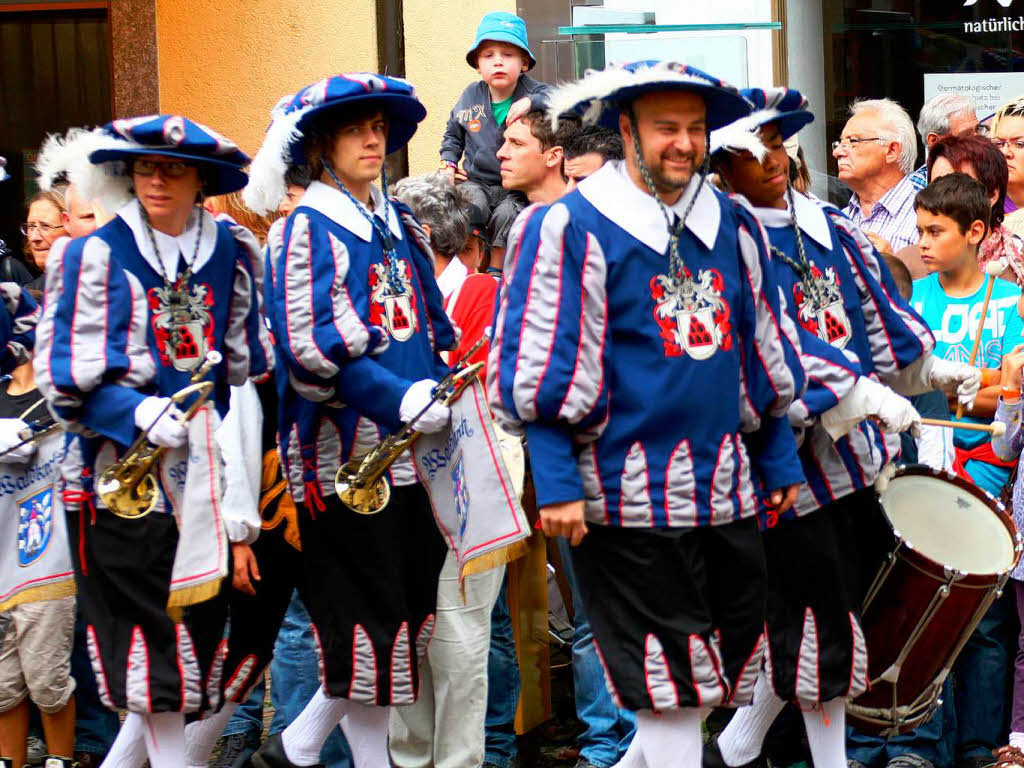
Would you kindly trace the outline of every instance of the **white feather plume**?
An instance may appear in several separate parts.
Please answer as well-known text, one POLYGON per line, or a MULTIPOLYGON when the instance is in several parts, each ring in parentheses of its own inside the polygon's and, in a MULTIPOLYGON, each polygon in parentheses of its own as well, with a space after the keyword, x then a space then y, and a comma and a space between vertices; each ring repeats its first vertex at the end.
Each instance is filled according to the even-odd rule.
POLYGON ((582 79, 557 86, 550 93, 548 99, 548 118, 557 130, 559 115, 572 111, 579 105, 586 103, 588 107, 583 118, 586 123, 597 122, 604 107, 595 107, 596 102, 606 103, 608 98, 623 89, 655 83, 687 85, 710 86, 710 82, 702 78, 677 71, 669 67, 670 62, 660 62, 652 66, 644 66, 631 71, 615 66, 600 70, 589 70, 582 79))
POLYGON ((62 174, 74 185, 83 199, 97 202, 107 211, 116 211, 131 199, 131 181, 124 171, 124 162, 110 161, 94 164, 88 159, 91 154, 99 149, 120 148, 141 149, 141 145, 116 138, 99 129, 72 128, 64 136, 52 135, 46 138, 36 163, 41 188, 49 190, 62 174))
POLYGON ((747 121, 744 119, 712 132, 710 139, 711 152, 713 153, 723 149, 735 153, 748 150, 760 163, 767 156, 768 150, 761 140, 759 134, 750 130, 743 125, 747 121))
POLYGON ((283 115, 276 107, 273 119, 264 139, 249 168, 249 181, 242 193, 243 199, 247 207, 262 215, 276 209, 287 192, 286 173, 291 161, 290 147, 294 142, 303 140, 304 134, 298 127, 298 123, 307 112, 312 109, 312 105, 283 115))

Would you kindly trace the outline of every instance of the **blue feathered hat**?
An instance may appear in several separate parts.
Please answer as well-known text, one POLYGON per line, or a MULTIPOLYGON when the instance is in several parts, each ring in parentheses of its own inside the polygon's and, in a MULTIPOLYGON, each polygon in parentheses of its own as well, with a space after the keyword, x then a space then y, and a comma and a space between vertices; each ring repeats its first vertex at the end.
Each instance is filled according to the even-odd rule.
POLYGON ((736 88, 721 80, 688 65, 667 61, 647 60, 621 65, 611 65, 603 70, 589 70, 581 80, 558 87, 551 92, 548 103, 548 113, 553 125, 557 127, 559 117, 566 113, 577 114, 586 123, 597 123, 617 131, 619 115, 639 96, 652 92, 675 90, 694 92, 703 97, 707 106, 707 123, 710 130, 726 125, 750 113, 751 107, 736 88))
POLYGON ((767 89, 745 89, 741 93, 754 106, 754 111, 749 115, 713 132, 711 136, 711 152, 748 150, 760 160, 768 153, 760 139, 759 130, 762 126, 773 123, 778 126, 782 140, 788 139, 814 120, 808 100, 797 90, 781 87, 767 89))
POLYGON ((243 194, 246 204, 253 210, 262 213, 276 208, 286 191, 285 175, 289 166, 306 164, 306 139, 311 125, 329 114, 336 114, 356 106, 371 105, 384 113, 389 123, 386 152, 391 153, 404 147, 415 133, 426 112, 411 83, 401 78, 369 73, 351 73, 330 76, 281 99, 272 112, 272 119, 265 138, 250 167, 250 180, 243 194))
POLYGON ((234 143, 207 127, 179 115, 164 114, 116 120, 95 130, 72 129, 64 136, 50 136, 44 144, 37 164, 42 188, 48 188, 63 172, 87 200, 98 200, 107 210, 115 210, 131 199, 131 177, 128 166, 132 158, 144 155, 157 155, 183 160, 201 168, 205 182, 204 191, 211 195, 225 194, 242 188, 248 179, 243 169, 250 160, 234 143))

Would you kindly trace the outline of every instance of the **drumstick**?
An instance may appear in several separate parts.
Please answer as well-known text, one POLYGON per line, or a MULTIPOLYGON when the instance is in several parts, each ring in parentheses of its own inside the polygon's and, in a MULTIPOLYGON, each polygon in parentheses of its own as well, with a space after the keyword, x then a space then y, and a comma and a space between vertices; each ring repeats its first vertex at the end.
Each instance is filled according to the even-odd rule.
MULTIPOLYGON (((988 280, 977 331, 973 344, 969 362, 969 366, 974 366, 979 349, 990 300, 996 277, 1005 270, 1005 265, 1002 261, 997 259, 986 264, 985 271, 988 276, 988 280)), ((957 420, 963 416, 964 406, 959 402, 956 413, 957 420)))
POLYGON ((1004 435, 1006 431, 1006 424, 1002 422, 993 422, 989 424, 985 424, 928 418, 921 418, 922 425, 935 426, 988 432, 993 437, 998 437, 1004 435))

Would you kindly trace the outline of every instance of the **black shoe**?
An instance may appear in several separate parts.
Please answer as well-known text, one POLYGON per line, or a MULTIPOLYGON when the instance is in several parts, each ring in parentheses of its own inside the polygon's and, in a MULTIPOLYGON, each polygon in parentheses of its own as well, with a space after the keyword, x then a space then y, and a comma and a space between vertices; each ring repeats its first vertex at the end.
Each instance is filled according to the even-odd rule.
MULTIPOLYGON (((288 759, 284 749, 281 734, 275 734, 262 744, 258 750, 249 758, 249 764, 255 768, 301 768, 288 759)), ((318 763, 308 768, 325 768, 324 764, 318 763)))
POLYGON ((13 768, 13 760, 10 758, 0 757, 0 768, 13 768))
POLYGON ((703 749, 703 757, 702 764, 703 768, 770 768, 767 759, 762 755, 747 763, 740 766, 728 766, 722 756, 718 743, 718 737, 717 735, 708 740, 703 749))

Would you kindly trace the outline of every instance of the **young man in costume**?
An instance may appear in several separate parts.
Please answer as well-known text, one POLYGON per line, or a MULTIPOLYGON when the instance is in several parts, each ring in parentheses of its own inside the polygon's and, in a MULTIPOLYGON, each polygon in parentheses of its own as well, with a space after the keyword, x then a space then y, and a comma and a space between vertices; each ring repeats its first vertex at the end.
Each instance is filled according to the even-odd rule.
POLYGON ((529 208, 512 231, 488 368, 489 400, 501 423, 526 431, 544 533, 570 537, 580 594, 593 628, 594 643, 617 703, 637 712, 637 733, 621 765, 699 766, 701 721, 712 706, 746 704, 757 676, 763 647, 764 555, 756 523, 752 465, 779 505, 791 504, 802 476, 785 412, 804 384, 796 349, 780 324, 779 294, 766 278, 769 257, 756 222, 748 212, 716 193, 698 171, 706 160, 707 132, 750 112, 736 89, 689 66, 668 62, 641 62, 596 72, 551 94, 550 116, 570 111, 622 132, 627 160, 610 162, 553 205, 529 208))
POLYGON ((387 764, 388 707, 416 701, 419 665, 433 631, 438 579, 447 548, 434 522, 427 493, 418 481, 407 453, 390 467, 391 500, 379 514, 361 515, 346 507, 336 495, 334 479, 340 465, 365 453, 385 435, 416 417, 419 430, 434 433, 447 427, 449 409, 433 400, 432 389, 445 371, 437 353, 454 347, 457 338, 444 312, 433 274, 428 238, 406 207, 388 200, 372 182, 382 174, 384 156, 407 144, 426 112, 408 81, 372 74, 331 76, 302 90, 281 108, 254 162, 245 202, 258 213, 275 207, 284 194, 287 167, 308 164, 313 181, 285 225, 283 250, 277 261, 270 320, 287 368, 278 430, 284 471, 300 513, 303 571, 299 588, 320 640, 323 686, 290 727, 264 744, 251 758, 257 768, 316 765, 322 743, 340 722, 359 768, 387 764))
POLYGON ((184 766, 184 713, 218 708, 226 647, 222 637, 226 606, 217 596, 228 567, 227 543, 221 511, 220 457, 213 435, 228 405, 229 387, 269 373, 274 366, 268 337, 259 310, 263 263, 258 245, 247 229, 216 221, 195 203, 202 194, 223 194, 243 187, 248 158, 222 135, 176 114, 120 120, 81 136, 81 151, 68 176, 87 199, 99 199, 118 215, 90 236, 60 243, 62 271, 48 272, 46 310, 40 324, 35 364, 38 386, 67 432, 58 496, 69 522, 79 597, 101 699, 109 706, 130 711, 105 765, 133 764, 143 739, 152 768, 184 766), (167 450, 152 468, 155 502, 152 514, 123 520, 97 495, 97 479, 145 429, 148 441, 167 450), (224 358, 204 376, 214 384, 209 403, 187 424, 170 396, 183 388, 214 351, 224 358))
POLYGON ((900 431, 920 427, 920 417, 909 401, 897 394, 958 386, 964 402, 972 402, 979 381, 976 369, 933 358, 934 341, 925 323, 901 297, 888 269, 860 229, 835 209, 792 191, 784 142, 814 118, 799 91, 779 88, 742 91, 756 109, 751 115, 713 133, 711 143, 718 175, 764 226, 770 242, 776 278, 787 300, 787 310, 801 329, 801 343, 809 380, 807 393, 789 408, 790 423, 801 433, 800 457, 807 480, 790 514, 781 519, 768 510, 762 519, 768 568, 767 653, 752 705, 739 710, 719 739, 706 745, 704 766, 744 766, 758 759, 765 735, 787 700, 799 703, 816 768, 845 767, 845 704, 867 686, 867 652, 858 620, 865 584, 854 543, 864 528, 876 533, 884 523, 872 484, 883 466, 897 457, 900 431))

